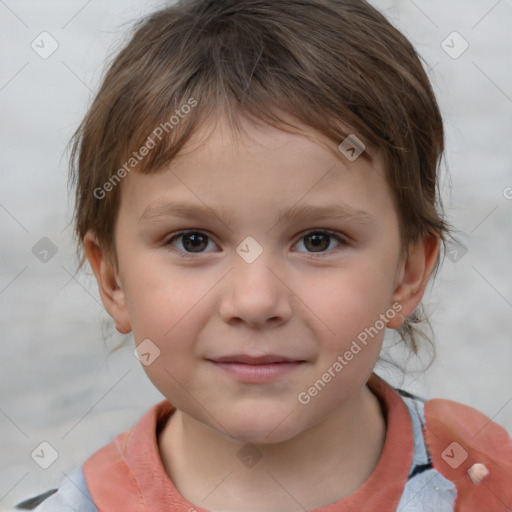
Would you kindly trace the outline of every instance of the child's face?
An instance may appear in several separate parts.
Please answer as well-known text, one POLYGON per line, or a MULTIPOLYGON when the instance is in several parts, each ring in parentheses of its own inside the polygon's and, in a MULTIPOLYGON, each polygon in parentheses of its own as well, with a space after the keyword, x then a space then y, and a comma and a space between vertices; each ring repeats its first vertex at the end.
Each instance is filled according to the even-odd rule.
POLYGON ((120 328, 132 331, 137 345, 146 340, 146 358, 154 358, 156 346, 161 354, 144 371, 162 394, 182 412, 242 442, 275 442, 290 439, 333 414, 350 399, 358 396, 372 371, 379 354, 383 335, 382 320, 391 319, 389 326, 399 325, 391 306, 398 298, 407 317, 422 297, 415 295, 422 277, 401 263, 398 219, 378 154, 371 164, 362 157, 352 162, 303 136, 289 134, 270 127, 248 127, 251 137, 236 142, 224 123, 220 123, 212 136, 190 153, 175 160, 168 169, 151 175, 131 174, 122 182, 122 198, 116 228, 119 289, 114 283, 107 262, 103 266, 102 299, 120 328), (221 358, 241 359, 237 356, 274 356, 291 362, 263 366, 216 363, 221 358), (338 208, 317 219, 315 209, 338 208), (185 230, 196 233, 188 238, 175 236, 185 230), (299 216, 279 217, 292 208, 299 216), (185 212, 186 208, 205 211, 199 213, 185 212))

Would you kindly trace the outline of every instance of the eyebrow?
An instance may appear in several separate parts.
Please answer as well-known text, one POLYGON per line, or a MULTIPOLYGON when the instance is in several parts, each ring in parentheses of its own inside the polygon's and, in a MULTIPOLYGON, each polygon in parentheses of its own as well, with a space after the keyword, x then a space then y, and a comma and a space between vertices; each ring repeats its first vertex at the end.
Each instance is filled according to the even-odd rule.
MULTIPOLYGON (((288 209, 280 212, 276 221, 274 227, 282 221, 292 222, 301 218, 306 218, 310 220, 346 220, 362 225, 371 226, 375 226, 375 218, 367 212, 345 205, 338 203, 325 205, 295 205, 288 209)), ((163 220, 168 217, 176 217, 196 220, 200 220, 206 217, 214 215, 225 224, 229 224, 232 218, 230 212, 224 207, 220 207, 216 209, 198 205, 176 202, 168 202, 164 203, 159 203, 147 206, 142 214, 139 218, 138 222, 147 221, 156 221, 163 220)))

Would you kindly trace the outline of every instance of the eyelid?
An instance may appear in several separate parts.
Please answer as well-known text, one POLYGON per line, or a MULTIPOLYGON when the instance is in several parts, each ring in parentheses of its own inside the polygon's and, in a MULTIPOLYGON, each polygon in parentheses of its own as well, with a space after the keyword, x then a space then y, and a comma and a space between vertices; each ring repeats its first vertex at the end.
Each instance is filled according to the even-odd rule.
POLYGON ((330 235, 339 239, 343 241, 347 241, 348 237, 337 231, 325 228, 312 228, 305 231, 301 231, 299 234, 301 238, 308 235, 308 234, 315 233, 322 233, 330 235))

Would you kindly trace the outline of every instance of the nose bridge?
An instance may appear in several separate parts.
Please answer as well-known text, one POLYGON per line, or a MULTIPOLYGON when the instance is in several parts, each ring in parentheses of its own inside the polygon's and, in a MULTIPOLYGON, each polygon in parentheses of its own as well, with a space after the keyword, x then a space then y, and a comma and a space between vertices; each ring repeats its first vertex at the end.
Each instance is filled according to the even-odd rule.
POLYGON ((234 257, 234 268, 232 272, 233 285, 242 291, 246 289, 247 291, 251 290, 253 296, 255 297, 261 294, 265 294, 269 293, 273 294, 277 292, 279 281, 275 275, 276 270, 271 271, 272 266, 276 267, 275 258, 271 258, 270 251, 267 250, 253 260, 247 261, 242 256, 238 255, 234 257))
POLYGON ((247 239, 238 246, 233 259, 233 268, 228 277, 220 307, 222 315, 225 321, 242 320, 251 325, 262 324, 271 319, 275 322, 278 319, 282 321, 288 319, 291 313, 291 306, 289 300, 289 291, 278 276, 280 272, 276 259, 272 257, 272 251, 266 250, 253 239, 247 239))

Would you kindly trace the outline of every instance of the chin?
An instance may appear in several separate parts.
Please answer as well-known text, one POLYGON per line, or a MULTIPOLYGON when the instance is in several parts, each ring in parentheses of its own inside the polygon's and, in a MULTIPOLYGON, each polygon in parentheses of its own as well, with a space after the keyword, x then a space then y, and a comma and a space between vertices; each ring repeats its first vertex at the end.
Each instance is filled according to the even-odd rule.
POLYGON ((288 441, 302 432, 299 424, 293 420, 293 415, 289 415, 289 411, 286 412, 280 411, 273 414, 266 413, 263 407, 247 416, 246 416, 242 422, 240 416, 234 417, 232 421, 223 423, 230 435, 222 434, 231 440, 244 444, 249 443, 257 445, 274 444, 288 441))

